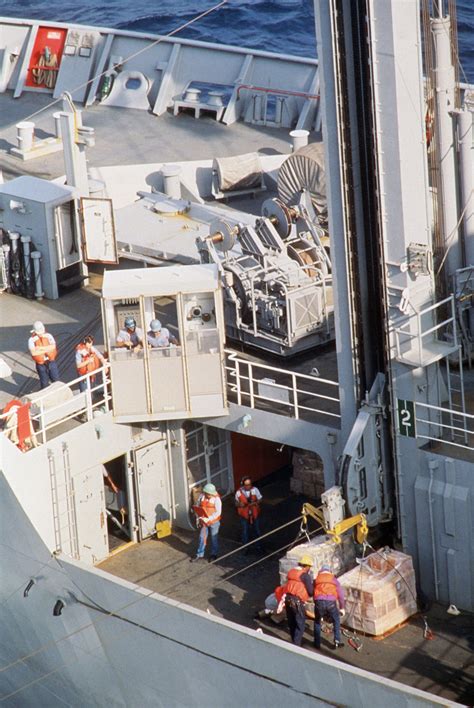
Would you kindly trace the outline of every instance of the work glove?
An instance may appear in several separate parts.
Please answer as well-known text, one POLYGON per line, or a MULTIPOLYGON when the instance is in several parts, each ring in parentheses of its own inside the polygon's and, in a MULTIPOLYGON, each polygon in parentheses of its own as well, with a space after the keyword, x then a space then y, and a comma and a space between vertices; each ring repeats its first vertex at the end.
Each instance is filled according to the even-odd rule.
POLYGON ((341 608, 339 611, 341 618, 343 618, 344 617, 346 613, 344 608, 341 608))

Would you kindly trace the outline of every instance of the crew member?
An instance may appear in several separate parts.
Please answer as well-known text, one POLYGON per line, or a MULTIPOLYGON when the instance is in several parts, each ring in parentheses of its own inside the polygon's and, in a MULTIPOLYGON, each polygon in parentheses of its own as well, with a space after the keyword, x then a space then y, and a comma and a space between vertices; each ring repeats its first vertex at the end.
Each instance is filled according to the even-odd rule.
POLYGON ((133 317, 129 316, 124 319, 124 328, 118 332, 116 340, 116 346, 120 348, 124 347, 132 351, 137 351, 143 347, 143 331, 136 326, 136 321, 133 317))
POLYGON ((314 629, 314 644, 315 648, 320 649, 321 632, 321 619, 326 618, 332 621, 334 626, 334 648, 336 649, 345 645, 341 642, 340 621, 340 617, 345 615, 344 603, 344 592, 339 582, 327 565, 323 565, 318 573, 314 583, 315 616, 314 629))
POLYGON ((50 381, 55 382, 59 380, 59 372, 56 361, 57 353, 57 346, 54 338, 50 333, 46 332, 44 324, 37 320, 33 325, 31 332, 31 336, 28 341, 28 348, 32 357, 35 362, 36 370, 40 380, 40 388, 43 389, 49 385, 50 381))
MULTIPOLYGON (((235 502, 238 514, 240 518, 242 535, 242 544, 246 546, 252 535, 256 539, 260 537, 259 515, 260 515, 260 503, 262 496, 258 488, 254 486, 250 477, 246 476, 242 478, 240 487, 235 494, 235 502)), ((257 549, 261 549, 261 544, 255 544, 257 549)), ((243 549, 246 555, 249 549, 243 549)))
MULTIPOLYGON (((79 376, 83 376, 87 374, 95 371, 101 367, 106 365, 106 361, 102 354, 93 346, 94 340, 93 335, 88 335, 76 346, 75 361, 77 371, 79 376)), ((87 388, 87 379, 84 379, 79 382, 79 391, 84 392, 87 388)), ((91 387, 95 382, 95 376, 89 376, 91 387)))
POLYGON ((222 502, 214 484, 208 483, 203 487, 203 492, 198 499, 197 505, 194 508, 198 516, 198 525, 200 529, 199 539, 199 543, 196 555, 191 560, 191 562, 197 561, 203 558, 209 533, 211 537, 211 552, 210 561, 216 560, 218 552, 218 535, 222 510, 222 502))
POLYGON ((150 323, 150 329, 147 333, 147 343, 150 348, 159 348, 168 347, 172 344, 177 346, 179 343, 178 339, 170 333, 169 329, 163 327, 159 319, 153 319, 150 323))
POLYGON ((264 604, 264 609, 257 612, 254 619, 264 619, 270 617, 278 625, 284 618, 283 611, 285 607, 285 586, 278 585, 271 594, 266 597, 264 604))
POLYGON ((311 574, 312 560, 310 556, 304 555, 299 562, 299 567, 291 569, 288 573, 286 584, 283 587, 285 595, 285 605, 290 633, 292 641, 296 646, 301 646, 305 628, 306 616, 305 604, 311 597, 313 593, 313 586, 314 582, 311 574))

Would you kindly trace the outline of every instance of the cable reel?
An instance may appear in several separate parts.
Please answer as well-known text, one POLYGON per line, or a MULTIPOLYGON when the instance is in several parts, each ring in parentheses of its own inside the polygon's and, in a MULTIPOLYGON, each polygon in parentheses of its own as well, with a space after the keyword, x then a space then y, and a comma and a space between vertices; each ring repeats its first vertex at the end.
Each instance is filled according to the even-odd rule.
POLYGON ((225 253, 232 249, 236 241, 238 233, 238 226, 231 226, 229 223, 222 219, 216 219, 210 223, 210 233, 206 240, 211 241, 217 250, 225 253))
POLYGON ((292 224, 296 214, 295 210, 290 207, 286 206, 283 202, 276 198, 269 198, 264 201, 262 205, 262 216, 268 219, 275 228, 280 237, 284 240, 290 236, 292 224))

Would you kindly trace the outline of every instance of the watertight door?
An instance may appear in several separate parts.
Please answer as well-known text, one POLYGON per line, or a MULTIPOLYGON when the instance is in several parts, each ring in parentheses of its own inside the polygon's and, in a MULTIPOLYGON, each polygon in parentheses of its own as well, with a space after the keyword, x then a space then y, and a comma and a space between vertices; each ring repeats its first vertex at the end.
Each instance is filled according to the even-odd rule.
POLYGON ((118 264, 118 259, 113 212, 112 200, 99 198, 81 198, 81 214, 84 260, 87 262, 99 262, 107 264, 118 264))
POLYGON ((171 498, 169 486, 169 476, 166 445, 166 439, 164 438, 154 443, 137 449, 134 453, 134 469, 139 535, 140 540, 151 536, 155 531, 155 526, 157 522, 171 519, 171 498))

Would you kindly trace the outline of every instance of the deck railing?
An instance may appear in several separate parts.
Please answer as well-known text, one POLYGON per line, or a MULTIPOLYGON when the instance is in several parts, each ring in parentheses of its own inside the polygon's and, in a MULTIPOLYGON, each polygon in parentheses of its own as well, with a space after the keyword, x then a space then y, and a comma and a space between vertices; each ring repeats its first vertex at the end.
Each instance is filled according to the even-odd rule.
POLYGON ((108 367, 103 367, 76 378, 64 385, 70 389, 79 388, 80 383, 84 382, 86 387, 84 391, 80 392, 75 391, 73 396, 55 405, 48 404, 58 396, 58 390, 45 389, 44 394, 34 398, 33 409, 39 411, 32 414, 31 418, 36 435, 36 439, 39 444, 44 444, 49 438, 54 437, 53 431, 57 434, 57 426, 62 426, 68 421, 78 419, 84 422, 92 420, 96 411, 102 410, 109 411, 111 397, 107 387, 110 381, 107 375, 108 367))
POLYGON ((312 422, 331 422, 337 425, 340 419, 339 383, 313 375, 303 374, 280 368, 254 362, 240 357, 231 350, 226 350, 227 387, 229 400, 238 404, 272 412, 299 420, 306 420, 312 422))

